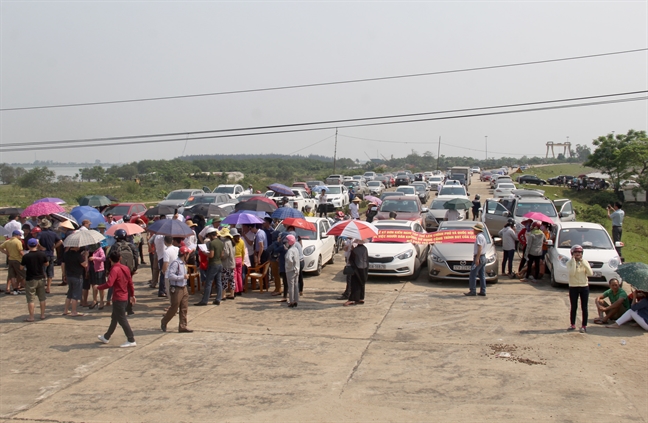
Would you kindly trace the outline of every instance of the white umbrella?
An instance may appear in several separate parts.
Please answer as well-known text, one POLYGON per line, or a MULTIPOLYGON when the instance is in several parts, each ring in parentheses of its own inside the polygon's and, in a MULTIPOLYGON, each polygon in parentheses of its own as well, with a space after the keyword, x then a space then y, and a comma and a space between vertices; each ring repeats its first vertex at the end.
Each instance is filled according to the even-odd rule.
POLYGON ((66 247, 80 247, 97 244, 105 239, 104 235, 96 231, 92 230, 79 230, 65 238, 63 245, 66 247))

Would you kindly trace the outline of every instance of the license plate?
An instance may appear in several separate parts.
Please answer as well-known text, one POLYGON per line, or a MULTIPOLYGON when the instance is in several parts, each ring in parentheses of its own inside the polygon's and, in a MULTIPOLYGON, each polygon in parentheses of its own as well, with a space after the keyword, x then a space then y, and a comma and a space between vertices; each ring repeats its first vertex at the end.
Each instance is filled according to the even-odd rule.
POLYGON ((386 269, 386 265, 383 264, 369 263, 369 269, 386 269))
POLYGON ((602 272, 600 271, 594 271, 593 273, 593 277, 602 277, 602 272))
POLYGON ((453 265, 453 270, 458 271, 469 271, 471 270, 471 266, 469 265, 455 265, 454 267, 453 265))

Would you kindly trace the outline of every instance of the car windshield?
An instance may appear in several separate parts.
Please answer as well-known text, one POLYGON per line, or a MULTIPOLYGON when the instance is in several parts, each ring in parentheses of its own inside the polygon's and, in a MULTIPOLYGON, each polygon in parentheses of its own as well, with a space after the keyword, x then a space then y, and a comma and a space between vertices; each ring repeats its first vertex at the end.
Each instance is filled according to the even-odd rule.
POLYGON ((307 184, 310 188, 320 185, 323 185, 323 182, 321 181, 308 181, 307 184))
POLYGON ((400 192, 406 194, 415 194, 416 192, 414 187, 408 186, 404 186, 406 187, 400 187, 395 191, 400 192))
POLYGON ((229 187, 219 186, 212 192, 217 193, 222 193, 233 194, 234 192, 234 187, 229 187))
POLYGON ((381 200, 383 200, 387 197, 392 196, 398 196, 402 195, 402 193, 393 191, 389 192, 383 192, 381 195, 381 200))
POLYGON ((345 186, 350 187, 354 187, 359 186, 359 183, 356 181, 345 181, 344 184, 345 186))
POLYGON ((440 195, 460 195, 465 196, 466 194, 465 190, 463 187, 459 186, 447 186, 442 188, 439 194, 440 195))
POLYGON ((585 249, 612 249, 613 247, 608 234, 604 231, 600 229, 586 228, 565 228, 560 231, 557 244, 559 248, 569 248, 574 245, 580 245, 585 249))
POLYGON ((449 200, 436 200, 434 201, 433 201, 430 208, 434 210, 439 210, 444 209, 443 205, 449 200))
POLYGON ((114 215, 124 215, 128 213, 130 209, 130 206, 117 206, 113 207, 110 207, 106 209, 102 214, 106 215, 110 213, 114 215))
POLYGON ((263 195, 261 194, 254 194, 252 195, 248 194, 246 195, 242 195, 238 197, 239 202, 242 202, 248 200, 252 198, 259 197, 263 197, 263 195))
POLYGON ((500 189, 515 189, 515 185, 511 183, 500 183, 502 184, 498 184, 497 188, 500 189))
POLYGON ((373 187, 379 187, 381 184, 381 182, 379 181, 371 181, 366 185, 373 187))
POLYGON ((557 213, 555 207, 552 203, 523 202, 519 202, 516 211, 515 216, 522 217, 526 214, 530 212, 538 212, 543 214, 548 217, 556 217, 557 213))
POLYGON ((329 192, 328 190, 327 194, 341 194, 341 187, 337 186, 329 186, 329 192))
POLYGON ((185 200, 190 196, 191 192, 189 191, 174 191, 169 194, 165 199, 168 200, 185 200))
POLYGON ((428 179, 432 182, 439 182, 443 179, 442 177, 434 176, 428 179))
MULTIPOLYGON (((298 237, 301 237, 302 240, 317 240, 317 236, 316 232, 300 228, 296 228, 295 231, 298 237)), ((282 224, 281 224, 277 226, 276 230, 280 232, 284 232, 286 231, 286 227, 282 224)))
POLYGON ((405 173, 398 173, 397 176, 399 178, 404 177, 402 178, 407 177, 409 176, 405 173))
POLYGON ((393 200, 385 199, 380 208, 380 212, 392 212, 390 211, 398 212, 402 212, 415 213, 419 211, 418 205, 416 201, 410 200, 393 200))
POLYGON ((425 192, 426 191, 426 187, 424 185, 420 185, 416 184, 418 185, 413 185, 416 190, 417 191, 421 192, 425 192))
POLYGON ((215 202, 216 197, 214 196, 194 196, 196 197, 191 197, 185 202, 185 206, 191 206, 197 204, 210 204, 215 202))

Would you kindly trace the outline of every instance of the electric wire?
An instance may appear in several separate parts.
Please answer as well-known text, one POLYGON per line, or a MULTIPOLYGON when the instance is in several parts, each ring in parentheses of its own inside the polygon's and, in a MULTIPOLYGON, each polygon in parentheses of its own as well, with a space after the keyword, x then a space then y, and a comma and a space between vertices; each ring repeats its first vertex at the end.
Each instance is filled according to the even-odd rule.
POLYGON ((342 123, 377 120, 393 119, 411 117, 465 112, 537 105, 578 101, 623 96, 648 93, 648 89, 628 92, 569 98, 565 99, 518 103, 470 108, 454 109, 442 111, 424 112, 404 114, 389 115, 366 117, 343 119, 283 124, 249 127, 217 129, 211 130, 177 132, 153 134, 146 134, 111 137, 40 141, 20 143, 3 143, 0 148, 13 147, 18 147, 65 144, 92 142, 102 142, 135 139, 168 137, 198 135, 213 133, 236 132, 247 131, 266 130, 293 127, 333 124, 337 125, 342 123))
MULTIPOLYGON (((144 144, 183 141, 229 138, 302 132, 318 131, 337 128, 342 128, 365 127, 420 122, 480 117, 550 110, 621 103, 646 100, 648 96, 637 97, 584 103, 561 105, 515 110, 510 110, 454 116, 434 117, 385 122, 364 123, 313 128, 288 129, 273 131, 232 134, 203 136, 202 137, 162 139, 163 140, 151 139, 136 141, 131 140, 104 144, 64 145, 47 146, 39 147, 39 150, 52 150, 56 149, 109 147, 111 146, 144 144)), ((32 147, 24 147, 8 149, 0 148, 0 152, 27 151, 32 150, 32 147)))
POLYGON ((0 108, 0 112, 77 107, 142 102, 192 98, 227 95, 295 89, 369 82, 387 80, 391 80, 448 74, 507 68, 578 60, 648 51, 648 48, 635 49, 562 58, 540 60, 505 64, 446 70, 430 72, 377 77, 315 83, 290 85, 271 87, 246 89, 227 91, 169 96, 165 96, 120 100, 62 104, 54 105, 30 106, 20 107, 0 108))

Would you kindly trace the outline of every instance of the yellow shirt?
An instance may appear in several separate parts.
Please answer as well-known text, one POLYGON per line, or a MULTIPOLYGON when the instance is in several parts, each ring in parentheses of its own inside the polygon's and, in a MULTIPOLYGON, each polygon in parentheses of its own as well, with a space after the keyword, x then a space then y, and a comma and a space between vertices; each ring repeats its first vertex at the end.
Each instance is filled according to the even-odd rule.
POLYGON ((313 211, 309 211, 311 212, 305 212, 303 213, 305 217, 315 217, 315 215, 313 211))
POLYGON ((22 260, 22 256, 23 246, 22 242, 17 237, 12 237, 0 245, 0 248, 5 248, 8 253, 9 260, 20 261, 22 260))
POLYGON ((567 263, 567 267, 569 275, 569 287, 588 287, 588 276, 592 276, 593 272, 589 264, 586 260, 582 260, 578 263, 572 257, 567 263))
POLYGON ((239 242, 234 244, 235 246, 235 257, 239 257, 243 259, 245 255, 245 248, 244 241, 241 239, 239 239, 239 242))

